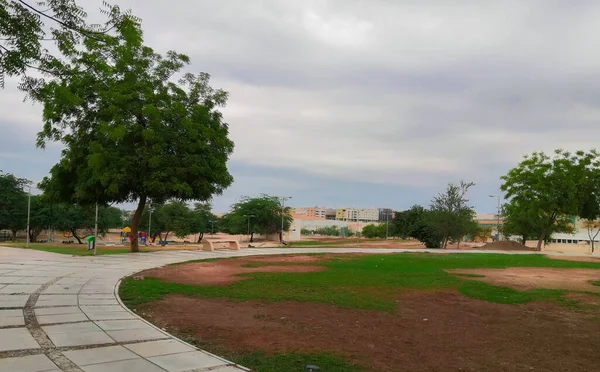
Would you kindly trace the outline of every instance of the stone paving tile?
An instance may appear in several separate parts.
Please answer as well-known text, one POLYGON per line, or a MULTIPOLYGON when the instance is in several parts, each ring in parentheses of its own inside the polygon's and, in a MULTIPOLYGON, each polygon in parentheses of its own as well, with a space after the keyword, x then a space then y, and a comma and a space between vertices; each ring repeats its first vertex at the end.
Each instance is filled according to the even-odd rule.
POLYGON ((68 351, 63 353, 66 357, 76 364, 80 366, 118 361, 132 359, 139 359, 139 356, 132 352, 121 346, 108 346, 110 347, 105 347, 82 350, 68 351))
POLYGON ((119 342, 142 341, 147 340, 153 340, 169 338, 167 335, 150 327, 143 329, 134 329, 111 331, 106 331, 107 334, 116 341, 119 342))
POLYGON ((41 308, 35 309, 35 315, 37 316, 50 315, 73 314, 78 314, 82 313, 79 307, 75 306, 70 306, 68 307, 59 307, 45 308, 41 308))
POLYGON ((175 340, 167 340, 155 341, 140 343, 135 344, 125 345, 125 347, 139 355, 143 357, 151 357, 163 355, 182 353, 188 352, 195 351, 195 349, 180 342, 175 340))
POLYGON ((24 277, 8 276, 0 276, 0 284, 11 284, 19 282, 19 281, 24 279, 24 277))
POLYGON ((48 372, 61 371, 46 355, 41 355, 37 355, 21 357, 0 359, 0 372, 48 372))
POLYGON ((179 354, 174 354, 152 357, 147 359, 170 372, 181 372, 196 369, 220 366, 228 364, 227 362, 199 351, 195 351, 179 354))
POLYGON ((0 294, 31 294, 35 292, 36 290, 40 288, 40 284, 9 284, 0 290, 0 294))
POLYGON ((29 295, 9 295, 3 294, 5 295, 0 295, 0 307, 3 308, 23 308, 29 298, 29 295))
POLYGON ((54 344, 59 347, 75 346, 101 344, 107 344, 114 343, 113 340, 92 322, 87 322, 85 323, 65 324, 49 326, 42 326, 42 328, 54 344))
POLYGON ((92 299, 86 298, 80 298, 79 301, 79 305, 85 306, 94 305, 117 305, 119 304, 117 300, 113 298, 114 299, 98 299, 90 298, 92 299))
POLYGON ((21 277, 21 278, 18 282, 18 284, 44 284, 48 282, 50 280, 46 277, 21 277))
POLYGON ((67 284, 59 285, 55 285, 52 285, 45 289, 42 293, 45 294, 78 294, 81 289, 82 289, 82 285, 67 284))
POLYGON ((65 314, 47 315, 43 315, 37 316, 38 323, 41 325, 51 324, 68 323, 87 321, 89 320, 87 316, 82 313, 77 314, 65 314))
POLYGON ((98 311, 91 311, 84 313, 88 318, 93 321, 108 320, 117 320, 138 319, 135 315, 123 310, 124 311, 114 311, 110 312, 98 311))
POLYGON ((81 369, 86 372, 155 372, 165 372, 165 370, 143 359, 134 359, 132 360, 120 361, 114 362, 97 364, 82 366, 81 369))
POLYGON ((77 295, 45 295, 43 294, 39 296, 38 300, 35 305, 35 307, 48 306, 74 306, 78 305, 77 295))
POLYGON ((91 305, 87 306, 80 306, 80 308, 84 313, 91 312, 99 311, 108 312, 121 311, 125 310, 119 305, 91 305))
POLYGON ((12 328, 8 329, 0 329, 0 351, 22 350, 27 349, 36 349, 40 348, 39 344, 34 339, 26 328, 12 328))
POLYGON ((19 310, 0 310, 0 327, 15 326, 25 326, 24 318, 22 310, 18 309, 19 310))
POLYGON ((97 321, 94 323, 102 329, 106 331, 128 330, 135 329, 155 329, 146 323, 140 320, 135 320, 115 320, 101 321, 97 321))
POLYGON ((223 367, 218 368, 214 369, 211 369, 210 372, 235 372, 248 371, 247 369, 230 366, 225 366, 223 367))

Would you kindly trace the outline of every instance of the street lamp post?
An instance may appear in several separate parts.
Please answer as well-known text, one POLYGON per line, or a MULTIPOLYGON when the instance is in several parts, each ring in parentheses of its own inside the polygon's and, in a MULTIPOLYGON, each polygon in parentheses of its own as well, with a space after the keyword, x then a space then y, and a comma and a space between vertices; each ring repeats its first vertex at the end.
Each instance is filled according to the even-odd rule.
POLYGON ((26 248, 29 248, 30 238, 30 221, 31 193, 31 187, 29 184, 28 193, 28 203, 27 218, 27 222, 26 241, 26 248))
POLYGON ((214 223, 217 221, 212 220, 211 222, 210 220, 211 226, 211 235, 214 235, 214 223))
POLYGON ((491 198, 497 198, 498 203, 497 206, 497 241, 501 240, 500 239, 500 219, 501 201, 501 196, 491 195, 488 196, 491 198))
POLYGON ((255 217, 255 215, 245 215, 243 216, 248 218, 248 242, 250 242, 250 221, 252 217, 255 217))
POLYGON ((280 197, 280 198, 282 202, 282 208, 281 225, 281 229, 280 246, 283 242, 283 234, 284 228, 285 202, 287 200, 292 199, 291 195, 290 197, 280 197))
POLYGON ((94 235, 94 239, 93 243, 94 245, 94 250, 93 255, 96 256, 96 246, 98 238, 98 204, 96 201, 95 210, 95 220, 94 235))
POLYGON ((389 236, 389 211, 387 210, 385 211, 386 215, 386 241, 388 240, 389 236))
POLYGON ((150 243, 151 235, 151 225, 152 209, 150 206, 149 211, 149 222, 148 235, 147 240, 148 244, 150 243))

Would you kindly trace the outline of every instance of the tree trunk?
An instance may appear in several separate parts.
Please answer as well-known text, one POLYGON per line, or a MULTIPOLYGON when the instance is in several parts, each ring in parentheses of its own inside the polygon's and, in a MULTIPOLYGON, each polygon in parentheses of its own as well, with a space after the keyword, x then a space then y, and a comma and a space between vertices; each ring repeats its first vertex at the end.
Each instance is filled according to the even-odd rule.
POLYGON ((139 252, 139 243, 138 239, 139 223, 142 215, 145 208, 146 202, 146 196, 141 196, 136 210, 134 214, 132 219, 131 230, 131 245, 130 252, 139 252))
POLYGON ((542 245, 544 241, 545 237, 545 233, 543 233, 540 237, 537 243, 536 249, 537 251, 541 251, 542 249, 542 245))
POLYGON ((72 229, 71 232, 73 236, 74 237, 76 238, 79 244, 83 244, 81 240, 81 238, 77 233, 76 229, 72 229))
POLYGON ((253 239, 253 237, 254 233, 252 232, 250 236, 250 243, 254 242, 253 239))
POLYGON ((17 237, 18 230, 11 230, 12 236, 12 240, 15 241, 16 241, 17 237))
POLYGON ((204 234, 202 231, 200 234, 199 232, 199 237, 197 242, 198 244, 201 243, 203 238, 204 234))
POLYGON ((460 245, 461 239, 460 237, 457 242, 457 249, 460 249, 460 245))

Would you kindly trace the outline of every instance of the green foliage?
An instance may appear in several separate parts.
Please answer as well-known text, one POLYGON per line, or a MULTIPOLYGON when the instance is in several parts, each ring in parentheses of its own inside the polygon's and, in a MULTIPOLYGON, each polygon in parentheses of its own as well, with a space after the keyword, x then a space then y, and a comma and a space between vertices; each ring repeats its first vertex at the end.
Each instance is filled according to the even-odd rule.
POLYGON ((385 238, 386 236, 386 225, 385 223, 377 225, 371 224, 364 227, 363 226, 362 232, 362 236, 366 237, 367 238, 385 238))
POLYGON ((439 248, 442 238, 438 231, 429 225, 429 218, 430 212, 421 206, 415 205, 408 210, 400 212, 396 212, 393 220, 392 221, 392 230, 396 236, 403 238, 408 238, 408 237, 416 239, 423 243, 428 248, 439 248))
POLYGON ((44 127, 38 137, 38 146, 43 147, 47 141, 61 141, 65 147, 60 162, 51 169, 51 179, 45 179, 41 186, 46 194, 53 200, 86 204, 137 201, 138 205, 131 222, 133 252, 138 250, 138 227, 147 199, 158 205, 168 200, 207 200, 223 191, 233 180, 225 165, 233 149, 233 143, 228 137, 228 127, 217 108, 225 105, 228 96, 226 92, 212 88, 209 84, 209 74, 202 73, 196 76, 181 71, 190 62, 187 56, 171 51, 163 56, 144 45, 141 27, 133 18, 124 17, 117 13, 110 13, 110 22, 115 24, 115 36, 100 35, 92 39, 86 38, 80 53, 68 54, 65 62, 55 62, 66 72, 45 83, 31 95, 44 105, 44 127))
POLYGON ((278 197, 263 194, 259 197, 253 198, 245 196, 238 202, 233 205, 231 212, 224 217, 222 221, 225 226, 226 232, 233 234, 245 234, 249 232, 252 240, 252 235, 256 233, 265 234, 281 233, 282 218, 283 216, 283 227, 284 231, 289 229, 293 221, 290 207, 283 208, 278 197))
POLYGON ((425 222, 441 236, 441 248, 446 248, 447 244, 450 240, 459 241, 473 229, 476 224, 473 219, 474 211, 471 207, 467 205, 468 201, 465 196, 469 188, 475 184, 462 181, 458 184, 449 184, 445 192, 439 194, 432 200, 431 207, 425 222))
POLYGON ((543 290, 520 291, 462 279, 445 271, 449 269, 466 268, 546 267, 553 268, 591 268, 600 269, 600 263, 579 262, 550 259, 542 255, 456 254, 452 255, 410 254, 373 255, 340 259, 332 259, 321 264, 326 267, 326 271, 309 273, 258 273, 244 274, 252 279, 225 286, 197 286, 165 282, 152 278, 141 280, 125 279, 121 286, 120 296, 127 306, 134 307, 138 304, 158 300, 170 293, 217 298, 228 298, 236 300, 303 301, 332 304, 345 308, 371 309, 385 311, 394 311, 398 294, 401 290, 408 289, 458 290, 470 297, 507 304, 518 304, 532 301, 551 300, 562 301, 563 291, 543 290))
POLYGON ((598 155, 595 151, 588 152, 580 151, 573 153, 561 150, 556 150, 552 158, 540 151, 527 156, 517 167, 510 170, 508 174, 502 177, 503 182, 501 189, 510 200, 506 209, 507 231, 526 237, 536 237, 538 241, 538 249, 541 249, 542 243, 550 237, 553 232, 566 231, 566 219, 571 216, 596 217, 600 210, 598 203, 600 193, 598 189, 599 166, 598 155), (518 227, 522 223, 526 226, 518 227))
POLYGON ((313 235, 314 233, 314 231, 313 230, 309 230, 305 228, 302 228, 301 231, 301 235, 313 235))
MULTIPOLYGON (((342 235, 342 233, 341 229, 336 226, 327 226, 329 227, 325 227, 319 228, 315 230, 315 234, 326 236, 338 236, 342 235)), ((344 232, 345 232, 344 236, 348 236, 347 231, 347 227, 344 232)))
POLYGON ((27 193, 23 190, 28 181, 26 179, 18 178, 12 174, 8 174, 0 171, 0 230, 5 229, 13 231, 13 235, 16 231, 26 229, 27 203, 27 193))

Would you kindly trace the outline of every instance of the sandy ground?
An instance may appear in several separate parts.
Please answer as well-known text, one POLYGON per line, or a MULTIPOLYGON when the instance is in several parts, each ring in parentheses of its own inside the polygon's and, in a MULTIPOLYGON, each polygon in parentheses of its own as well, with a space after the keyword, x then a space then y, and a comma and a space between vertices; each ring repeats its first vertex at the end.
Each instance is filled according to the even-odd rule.
POLYGON ((446 270, 451 273, 470 274, 482 275, 485 277, 461 277, 461 279, 472 280, 481 280, 496 285, 509 287, 521 290, 537 288, 558 289, 593 292, 600 293, 600 287, 592 284, 589 282, 600 279, 600 270, 588 269, 567 269, 545 268, 515 267, 504 269, 462 269, 446 270))
POLYGON ((155 324, 177 334, 193 336, 220 350, 234 351, 247 350, 320 352, 324 350, 336 352, 348 359, 368 366, 370 371, 412 372, 417 371, 487 371, 491 372, 526 371, 562 372, 567 371, 597 371, 600 364, 597 346, 600 342, 600 322, 592 320, 588 316, 566 312, 549 304, 535 304, 522 306, 504 305, 466 298, 456 293, 440 292, 433 294, 413 293, 400 297, 396 315, 387 312, 346 309, 319 303, 283 302, 270 303, 259 301, 232 302, 222 299, 207 299, 170 295, 160 301, 139 306, 137 310, 155 324))
POLYGON ((211 262, 201 262, 182 265, 162 267, 144 271, 136 275, 136 277, 154 277, 163 281, 196 285, 224 285, 239 281, 250 279, 250 277, 239 276, 239 274, 261 272, 312 272, 323 271, 327 268, 320 266, 296 265, 285 265, 285 263, 299 263, 316 262, 323 258, 312 256, 302 256, 282 257, 259 257, 248 259, 241 258, 235 259, 222 260, 211 262), (244 267, 245 264, 253 263, 258 264, 278 263, 281 265, 269 265, 258 267, 244 267))

